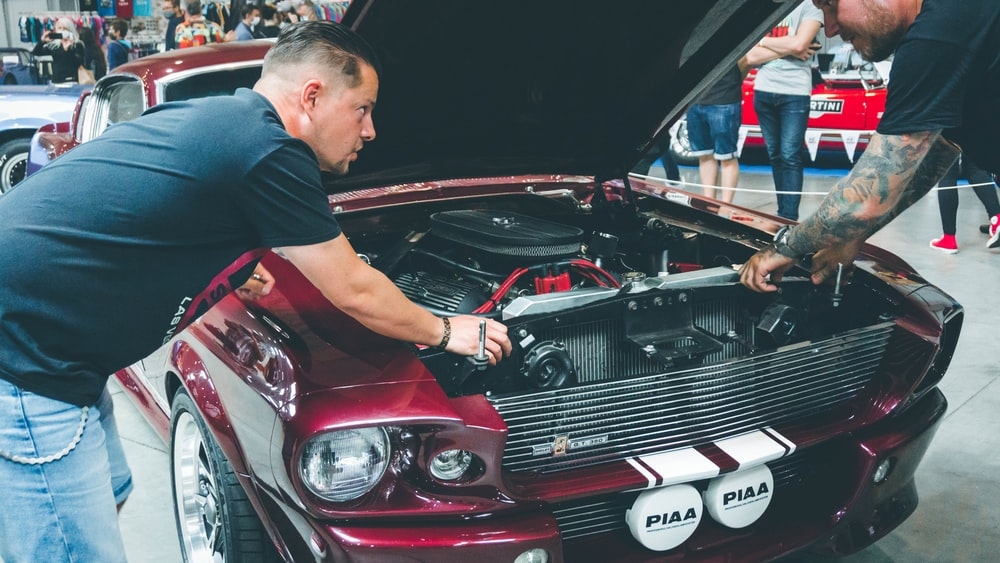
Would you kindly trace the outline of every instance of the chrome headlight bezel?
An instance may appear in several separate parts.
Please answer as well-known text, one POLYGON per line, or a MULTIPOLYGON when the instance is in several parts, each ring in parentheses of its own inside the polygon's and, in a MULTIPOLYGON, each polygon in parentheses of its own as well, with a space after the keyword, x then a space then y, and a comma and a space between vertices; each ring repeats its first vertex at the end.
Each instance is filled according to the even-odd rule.
POLYGON ((392 447, 389 434, 384 427, 362 427, 318 433, 302 444, 297 462, 298 475, 305 488, 319 499, 336 503, 352 501, 368 493, 379 483, 389 466, 392 458, 392 447))

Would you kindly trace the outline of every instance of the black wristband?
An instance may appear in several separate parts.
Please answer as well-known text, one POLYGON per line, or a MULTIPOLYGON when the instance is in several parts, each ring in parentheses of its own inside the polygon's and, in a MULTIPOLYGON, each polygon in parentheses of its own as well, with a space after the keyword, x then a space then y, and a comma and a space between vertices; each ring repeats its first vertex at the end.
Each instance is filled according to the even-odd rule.
POLYGON ((441 349, 445 349, 450 340, 451 334, 451 325, 449 317, 441 317, 444 325, 444 332, 441 340, 437 347, 441 349))

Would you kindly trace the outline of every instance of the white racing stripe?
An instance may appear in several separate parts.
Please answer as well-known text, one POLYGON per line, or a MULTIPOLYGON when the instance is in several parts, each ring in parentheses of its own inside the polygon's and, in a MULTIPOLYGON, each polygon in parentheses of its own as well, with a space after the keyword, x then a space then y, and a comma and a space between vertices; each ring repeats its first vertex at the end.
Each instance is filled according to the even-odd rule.
POLYGON ((708 458, 693 448, 687 448, 628 459, 629 463, 648 479, 647 488, 651 488, 715 477, 720 473, 720 468, 708 458), (648 468, 656 475, 651 475, 644 467, 648 468))
POLYGON ((771 427, 764 427, 762 431, 788 448, 788 452, 784 455, 789 455, 795 452, 796 448, 796 444, 773 428, 771 427))
POLYGON ((784 456, 788 450, 787 446, 761 431, 756 431, 750 433, 721 440, 715 443, 723 451, 738 462, 740 469, 760 465, 768 461, 778 459, 784 456))
MULTIPOLYGON (((647 489, 711 478, 720 474, 722 468, 694 448, 682 449, 626 459, 628 463, 647 480, 647 489)), ((738 463, 737 469, 746 469, 789 455, 796 450, 796 444, 771 427, 714 442, 716 446, 738 463)))

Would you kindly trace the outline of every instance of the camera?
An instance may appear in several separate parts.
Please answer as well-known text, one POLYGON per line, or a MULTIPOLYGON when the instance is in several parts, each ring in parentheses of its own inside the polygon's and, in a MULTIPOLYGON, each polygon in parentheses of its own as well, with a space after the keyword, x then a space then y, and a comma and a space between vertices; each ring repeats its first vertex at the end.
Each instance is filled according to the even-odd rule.
POLYGON ((50 32, 48 36, 50 40, 59 40, 63 38, 63 34, 59 32, 50 32))

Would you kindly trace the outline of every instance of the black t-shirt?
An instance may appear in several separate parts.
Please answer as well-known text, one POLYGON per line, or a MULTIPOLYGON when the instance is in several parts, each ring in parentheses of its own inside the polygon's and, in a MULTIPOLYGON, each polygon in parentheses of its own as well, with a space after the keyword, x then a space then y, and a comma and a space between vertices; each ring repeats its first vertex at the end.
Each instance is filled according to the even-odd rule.
POLYGON ((740 103, 742 98, 741 90, 743 78, 738 66, 734 65, 730 70, 725 73, 707 90, 700 96, 696 103, 700 105, 724 105, 740 103))
POLYGON ((905 134, 919 131, 944 130, 946 137, 958 143, 974 162, 986 169, 1000 172, 1000 40, 1000 3, 996 0, 924 0, 919 14, 895 52, 889 82, 885 113, 878 127, 879 132, 885 134, 905 134))
POLYGON ((79 66, 84 65, 85 49, 82 42, 77 41, 68 49, 64 49, 60 40, 37 43, 31 52, 35 55, 48 55, 52 57, 52 70, 51 83, 77 82, 79 66))
POLYGON ((234 95, 158 105, 135 120, 111 126, 104 134, 55 160, 0 199, 0 376, 30 391, 80 405, 95 403, 109 374, 150 354, 184 323, 245 281, 265 248, 315 244, 341 235, 321 184, 318 162, 310 147, 286 133, 272 105, 258 93, 243 89, 234 95))

